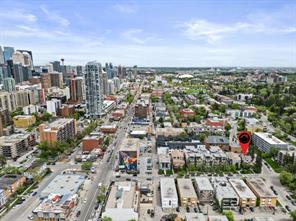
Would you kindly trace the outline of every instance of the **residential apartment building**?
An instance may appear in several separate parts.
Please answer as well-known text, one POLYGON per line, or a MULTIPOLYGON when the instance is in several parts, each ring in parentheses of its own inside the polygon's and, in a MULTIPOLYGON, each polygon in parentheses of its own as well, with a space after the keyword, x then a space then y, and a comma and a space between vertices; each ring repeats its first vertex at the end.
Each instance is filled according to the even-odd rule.
POLYGON ((262 178, 256 177, 251 177, 246 179, 246 183, 260 201, 259 206, 266 207, 276 207, 277 197, 266 184, 263 180, 262 178))
POLYGON ((63 86, 63 76, 61 72, 52 72, 51 71, 50 76, 51 87, 55 87, 62 88, 63 86))
POLYGON ((31 104, 35 104, 34 94, 33 91, 27 90, 22 90, 20 91, 6 92, 4 91, 0 92, 0 109, 6 109, 10 112, 15 111, 17 108, 26 106, 31 104))
POLYGON ((35 136, 36 135, 27 133, 25 134, 13 134, 9 136, 4 136, 0 137, 0 154, 8 158, 16 159, 17 158, 21 156, 27 151, 34 145, 36 144, 36 141, 35 136))
POLYGON ((52 145, 57 141, 61 142, 65 142, 69 139, 73 139, 75 137, 76 133, 76 123, 74 119, 66 118, 61 118, 49 124, 43 124, 39 125, 40 138, 40 142, 46 141, 51 145, 52 145))
POLYGON ((255 132, 252 137, 253 144, 257 147, 262 151, 265 152, 269 152, 272 147, 277 149, 280 150, 286 149, 288 148, 288 144, 284 142, 272 135, 268 133, 259 132, 255 132))
POLYGON ((212 202, 214 198, 214 190, 212 185, 209 179, 210 178, 204 177, 195 177, 194 180, 194 185, 198 196, 199 202, 205 203, 212 202))
POLYGON ((256 205, 256 197, 255 195, 246 184, 243 180, 239 179, 229 179, 229 182, 239 197, 239 205, 241 208, 248 207, 255 207, 256 205))
POLYGON ((211 182, 215 190, 215 196, 219 204, 220 208, 221 208, 224 210, 237 210, 239 205, 239 197, 236 192, 232 186, 225 177, 212 177, 211 180, 211 182))
POLYGON ((171 168, 171 158, 169 154, 158 154, 158 161, 159 169, 162 170, 170 170, 171 168))
POLYGON ((26 128, 30 126, 36 122, 36 119, 34 115, 18 115, 14 117, 13 118, 14 126, 17 128, 26 128))
POLYGON ((97 117, 102 115, 103 109, 103 100, 102 69, 101 64, 96 62, 89 62, 85 67, 85 75, 86 103, 87 115, 90 117, 97 117))
POLYGON ((198 198, 197 196, 193 185, 191 179, 179 178, 181 179, 177 179, 177 187, 179 198, 181 208, 182 207, 186 208, 187 206, 190 207, 196 207, 196 206, 198 202, 198 198))
POLYGON ((185 164, 185 159, 184 152, 180 150, 171 150, 170 155, 171 153, 172 163, 173 168, 177 169, 178 168, 182 168, 185 164))
POLYGON ((161 205, 163 209, 174 209, 178 207, 178 196, 175 184, 175 182, 174 178, 161 178, 160 181, 160 189, 161 205))

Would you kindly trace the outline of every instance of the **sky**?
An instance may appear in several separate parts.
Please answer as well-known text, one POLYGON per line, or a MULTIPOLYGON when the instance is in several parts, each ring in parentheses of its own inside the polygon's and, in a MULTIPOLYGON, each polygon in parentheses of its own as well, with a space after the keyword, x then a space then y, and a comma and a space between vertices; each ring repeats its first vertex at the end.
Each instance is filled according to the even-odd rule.
POLYGON ((65 64, 74 65, 83 65, 89 61, 96 60, 102 63, 109 62, 129 66, 133 65, 158 67, 208 67, 219 66, 296 67, 296 0, 280 0, 182 0, 178 1, 162 0, 123 1, 101 0, 56 0, 40 1, 36 0, 16 1, 1 0, 0 9, 0 46, 13 46, 17 49, 33 50, 34 65, 42 65, 54 60, 65 59, 65 64))

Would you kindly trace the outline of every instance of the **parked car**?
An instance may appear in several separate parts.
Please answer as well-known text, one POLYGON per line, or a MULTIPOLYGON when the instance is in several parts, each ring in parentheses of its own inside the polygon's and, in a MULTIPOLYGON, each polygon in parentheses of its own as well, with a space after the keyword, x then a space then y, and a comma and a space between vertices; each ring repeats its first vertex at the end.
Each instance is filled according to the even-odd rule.
POLYGON ((288 212, 291 212, 291 210, 289 206, 287 204, 285 207, 288 212))
POLYGON ((80 209, 76 214, 76 217, 79 217, 81 213, 80 209))

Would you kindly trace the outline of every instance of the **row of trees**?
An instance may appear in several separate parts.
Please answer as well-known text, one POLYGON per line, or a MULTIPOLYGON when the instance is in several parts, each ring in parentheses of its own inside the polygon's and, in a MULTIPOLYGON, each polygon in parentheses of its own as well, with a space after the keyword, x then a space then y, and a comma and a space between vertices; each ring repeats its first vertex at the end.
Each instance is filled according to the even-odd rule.
POLYGON ((84 129, 82 133, 78 134, 75 138, 71 138, 66 141, 67 142, 62 142, 58 141, 51 145, 46 141, 39 143, 38 147, 41 151, 39 158, 45 161, 49 159, 56 159, 59 155, 64 153, 68 153, 76 146, 81 142, 81 139, 90 133, 96 128, 98 124, 97 121, 91 121, 88 126, 84 129))

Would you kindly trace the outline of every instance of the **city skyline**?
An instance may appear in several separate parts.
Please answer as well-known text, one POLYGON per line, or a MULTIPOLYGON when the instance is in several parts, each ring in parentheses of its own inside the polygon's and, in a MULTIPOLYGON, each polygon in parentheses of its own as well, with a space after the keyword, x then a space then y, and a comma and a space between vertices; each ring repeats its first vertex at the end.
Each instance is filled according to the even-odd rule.
POLYGON ((168 4, 164 2, 160 3, 156 1, 86 1, 82 2, 64 1, 12 1, 2 1, 0 9, 0 24, 1 32, 0 41, 2 46, 12 46, 16 49, 26 49, 34 51, 34 65, 42 65, 50 61, 64 58, 67 65, 86 64, 88 60, 111 61, 116 64, 146 66, 186 67, 223 66, 295 67, 296 62, 296 20, 295 16, 296 4, 291 1, 238 1, 188 1, 184 4, 178 1, 172 1, 168 4))

